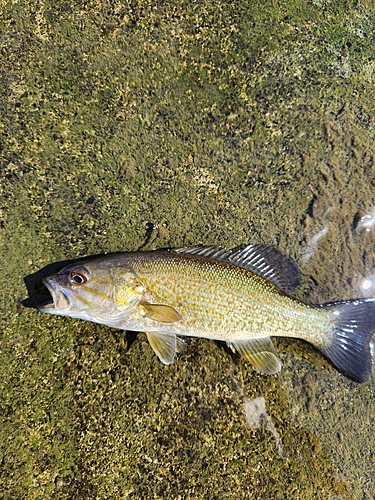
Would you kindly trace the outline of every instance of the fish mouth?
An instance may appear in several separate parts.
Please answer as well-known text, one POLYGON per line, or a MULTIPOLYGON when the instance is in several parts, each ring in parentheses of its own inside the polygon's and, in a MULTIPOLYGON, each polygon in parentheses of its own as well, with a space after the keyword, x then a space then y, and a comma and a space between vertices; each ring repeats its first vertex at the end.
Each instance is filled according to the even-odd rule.
POLYGON ((37 308, 42 312, 46 312, 52 314, 56 312, 69 308, 69 302, 68 298, 55 282, 52 277, 43 278, 42 282, 50 293, 50 301, 42 305, 37 308))

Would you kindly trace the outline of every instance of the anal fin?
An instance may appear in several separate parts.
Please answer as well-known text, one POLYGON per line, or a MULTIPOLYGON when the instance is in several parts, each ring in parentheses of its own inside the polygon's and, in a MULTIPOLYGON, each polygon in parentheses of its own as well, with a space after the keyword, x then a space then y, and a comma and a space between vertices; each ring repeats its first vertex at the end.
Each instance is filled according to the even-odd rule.
POLYGON ((266 338, 249 340, 242 342, 234 342, 228 343, 229 347, 234 351, 236 351, 242 356, 253 364, 256 369, 261 372, 269 375, 277 373, 281 370, 281 362, 271 339, 268 337, 266 338))

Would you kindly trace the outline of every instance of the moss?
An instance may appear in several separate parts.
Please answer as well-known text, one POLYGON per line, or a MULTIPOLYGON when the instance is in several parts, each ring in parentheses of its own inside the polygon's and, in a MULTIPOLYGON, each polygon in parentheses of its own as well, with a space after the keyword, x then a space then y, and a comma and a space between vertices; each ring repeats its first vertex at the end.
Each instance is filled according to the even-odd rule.
POLYGON ((278 378, 264 378, 216 344, 194 339, 175 364, 167 369, 159 363, 143 337, 63 318, 45 317, 20 305, 26 294, 23 278, 51 262, 107 251, 136 250, 144 244, 148 223, 158 224, 159 232, 151 246, 177 246, 201 243, 231 246, 250 241, 274 244, 303 263, 303 295, 314 302, 357 296, 356 282, 374 266, 372 234, 356 235, 355 223, 373 204, 374 176, 373 8, 369 2, 332 2, 321 0, 284 2, 208 1, 70 2, 9 1, 1 8, 0 175, 1 315, 0 389, 2 405, 0 498, 296 498, 371 498, 372 456, 371 416, 374 412, 371 385, 364 389, 346 381, 304 343, 278 341, 285 368, 278 378), (279 433, 287 458, 280 458, 273 438, 266 428, 257 431, 247 428, 242 399, 264 395, 267 409, 279 433), (330 227, 310 260, 302 259, 312 236, 324 226, 330 227))

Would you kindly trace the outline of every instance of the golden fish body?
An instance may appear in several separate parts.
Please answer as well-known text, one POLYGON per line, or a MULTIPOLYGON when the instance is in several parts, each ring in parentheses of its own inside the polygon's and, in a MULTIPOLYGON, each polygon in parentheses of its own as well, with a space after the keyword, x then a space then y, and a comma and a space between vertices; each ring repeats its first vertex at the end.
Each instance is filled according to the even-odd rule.
MULTIPOLYGON (((134 319, 140 322, 136 329, 160 331, 161 324, 164 331, 186 336, 192 336, 232 342, 275 336, 302 337, 315 343, 325 345, 328 341, 328 335, 332 322, 332 316, 325 310, 310 306, 280 291, 275 285, 250 271, 229 263, 168 252, 159 252, 152 257, 146 253, 140 253, 135 257, 131 256, 129 264, 144 287, 140 307, 134 311, 134 319), (176 310, 182 316, 179 321, 168 323, 151 320, 142 304, 142 300, 152 304, 166 304, 176 310)), ((126 289, 126 281, 119 287, 126 289)))
POLYGON ((52 303, 40 309, 45 312, 80 318, 118 328, 145 332, 154 351, 165 364, 173 362, 175 355, 183 346, 180 336, 192 336, 225 341, 254 364, 257 369, 266 373, 277 373, 282 366, 270 337, 277 336, 302 338, 316 346, 340 369, 353 379, 361 381, 369 379, 372 364, 371 341, 375 320, 375 303, 374 299, 360 299, 321 306, 313 306, 296 299, 288 293, 298 281, 298 270, 293 262, 275 249, 264 245, 249 245, 243 248, 228 250, 218 247, 191 247, 180 249, 116 254, 70 266, 44 281, 54 299, 52 303))

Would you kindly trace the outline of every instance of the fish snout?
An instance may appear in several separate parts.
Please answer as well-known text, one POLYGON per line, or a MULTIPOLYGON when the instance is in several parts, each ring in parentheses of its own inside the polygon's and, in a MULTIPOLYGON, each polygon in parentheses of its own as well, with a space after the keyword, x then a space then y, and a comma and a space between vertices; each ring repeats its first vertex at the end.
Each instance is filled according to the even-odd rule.
POLYGON ((45 286, 48 290, 51 296, 51 301, 38 308, 42 312, 47 312, 53 314, 54 310, 60 310, 69 308, 70 304, 68 297, 64 293, 63 291, 56 282, 53 276, 49 277, 43 279, 42 281, 45 286))

